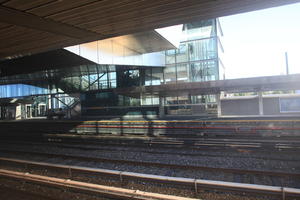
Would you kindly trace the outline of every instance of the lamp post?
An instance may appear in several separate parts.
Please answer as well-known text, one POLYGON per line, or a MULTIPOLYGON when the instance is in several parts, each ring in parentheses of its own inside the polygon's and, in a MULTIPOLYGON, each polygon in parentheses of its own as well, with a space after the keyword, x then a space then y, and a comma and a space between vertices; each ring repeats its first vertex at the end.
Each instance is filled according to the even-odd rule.
POLYGON ((285 56, 286 68, 286 75, 290 74, 289 73, 289 67, 288 58, 288 54, 289 53, 285 52, 285 56))

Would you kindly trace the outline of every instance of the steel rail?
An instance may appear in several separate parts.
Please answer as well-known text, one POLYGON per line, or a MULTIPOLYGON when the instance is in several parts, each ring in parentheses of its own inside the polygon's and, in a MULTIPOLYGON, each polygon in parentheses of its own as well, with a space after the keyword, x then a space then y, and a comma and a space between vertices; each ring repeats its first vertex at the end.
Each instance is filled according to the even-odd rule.
MULTIPOLYGON (((77 171, 102 175, 111 176, 116 176, 120 178, 120 181, 122 181, 127 178, 127 179, 148 180, 154 182, 166 183, 180 185, 190 186, 194 186, 195 192, 197 192, 198 187, 202 187, 206 188, 215 189, 234 191, 252 192, 262 194, 270 194, 286 196, 291 195, 296 196, 300 196, 300 189, 296 188, 283 187, 262 185, 252 184, 238 183, 221 181, 217 181, 198 179, 186 178, 174 177, 162 176, 130 172, 123 171, 102 169, 83 167, 64 165, 51 164, 42 162, 36 162, 14 159, 10 159, 0 158, 9 162, 26 164, 27 165, 33 165, 38 166, 43 168, 48 167, 62 169, 67 169, 71 179, 72 177, 73 171, 77 171)), ((39 177, 39 175, 31 175, 27 173, 22 173, 20 172, 17 174, 29 177, 35 176, 39 177)), ((5 175, 11 171, 0 169, 0 175, 5 175)), ((63 183, 70 182, 65 180, 63 183)))
POLYGON ((49 186, 53 186, 61 188, 61 187, 65 188, 74 189, 78 192, 78 190, 85 192, 89 192, 91 193, 100 195, 102 197, 111 197, 120 199, 153 200, 197 200, 191 198, 175 196, 155 193, 145 192, 137 190, 128 189, 108 186, 77 181, 66 179, 37 175, 0 169, 0 176, 4 177, 8 177, 28 182, 32 182, 49 186))
MULTIPOLYGON (((142 136, 143 137, 121 136, 102 136, 86 135, 58 134, 46 134, 42 137, 30 138, 36 141, 43 142, 48 142, 52 144, 58 142, 62 147, 62 142, 70 144, 76 144, 84 142, 88 142, 89 144, 116 145, 122 145, 128 147, 136 147, 138 148, 147 146, 148 147, 172 148, 176 148, 177 149, 183 147, 190 149, 203 149, 205 146, 205 150, 213 150, 207 147, 218 148, 225 148, 229 149, 236 148, 251 148, 251 150, 260 151, 266 151, 270 149, 278 149, 293 150, 300 149, 300 143, 296 141, 283 141, 279 140, 275 141, 259 140, 255 140, 239 141, 239 139, 230 140, 228 139, 221 139, 225 141, 220 141, 209 139, 203 139, 197 140, 190 138, 158 138, 154 138, 142 136), (124 142, 128 142, 130 138, 130 143, 125 144, 124 142), (131 140, 136 139, 138 140, 131 140)), ((0 137, 3 142, 16 142, 14 141, 22 142, 14 138, 4 136, 0 137)))
MULTIPOLYGON (((2 141, 0 144, 2 143, 6 145, 8 144, 17 145, 25 145, 44 146, 46 145, 50 147, 55 147, 71 149, 90 150, 95 150, 115 152, 123 151, 117 148, 112 148, 100 146, 89 146, 81 144, 70 142, 59 143, 55 142, 36 142, 14 141, 2 141)), ((178 146, 176 151, 172 151, 150 150, 145 150, 141 149, 142 147, 136 145, 130 144, 132 145, 127 145, 120 148, 124 148, 131 147, 139 149, 131 149, 129 148, 125 151, 140 153, 164 155, 175 155, 195 157, 203 156, 210 157, 222 157, 222 155, 216 154, 216 155, 205 153, 194 153, 196 152, 190 153, 182 152, 178 151, 178 146)), ((236 158, 244 158, 261 159, 265 159, 265 157, 257 156, 234 155, 227 155, 227 157, 236 158)), ((296 159, 290 159, 276 158, 268 156, 268 160, 287 161, 300 161, 300 160, 296 159)), ((275 144, 276 147, 281 149, 283 148, 287 149, 291 149, 291 147, 287 148, 286 146, 292 144, 275 144)), ((237 146, 236 143, 231 143, 227 144, 220 143, 224 145, 214 145, 218 147, 220 146, 225 147, 234 145, 237 146)), ((242 145, 238 147, 249 148, 249 144, 248 146, 242 145)), ((116 144, 109 143, 108 147, 109 146, 115 146, 116 144)), ((204 146, 207 144, 197 144, 197 146, 204 146)), ((149 144, 156 144, 158 143, 143 143, 146 145, 149 144)), ((160 144, 164 144, 168 145, 172 143, 159 143, 160 144)), ((215 144, 211 143, 212 145, 208 145, 209 147, 215 144)), ((167 147, 173 149, 176 147, 167 147)), ((178 144, 182 146, 182 143, 178 144)), ((270 152, 269 150, 264 152, 270 152)), ((254 150, 249 150, 252 151, 254 150)))
MULTIPOLYGON (((7 144, 19 145, 44 146, 46 145, 50 147, 54 146, 55 147, 71 149, 76 149, 85 150, 92 151, 90 150, 103 151, 116 152, 123 151, 130 152, 143 153, 155 155, 177 155, 184 156, 197 157, 201 156, 206 157, 223 157, 223 155, 216 154, 202 153, 184 153, 176 151, 171 151, 149 150, 142 150, 139 146, 138 148, 140 149, 122 149, 125 147, 121 147, 121 149, 100 146, 88 146, 81 144, 76 143, 74 146, 74 144, 70 144, 51 142, 52 143, 44 142, 27 142, 21 141, 23 142, 13 141, 6 141, 2 144, 8 145, 7 144)), ((260 159, 264 159, 267 157, 256 156, 234 155, 229 154, 231 155, 227 155, 227 157, 234 158, 245 158, 260 159)), ((288 158, 290 159, 270 157, 268 154, 268 160, 279 161, 289 161, 293 162, 300 161, 299 159, 294 159, 288 158)), ((133 145, 132 146, 126 145, 126 147, 138 147, 133 145)), ((171 147, 169 148, 173 148, 175 147, 171 147)), ((267 151, 265 152, 269 152, 271 151, 267 151)))
POLYGON ((245 174, 260 175, 280 177, 300 177, 300 173, 279 172, 273 171, 251 170, 240 169, 230 168, 225 168, 211 167, 192 165, 184 165, 164 163, 154 162, 139 161, 119 159, 113 159, 94 157, 85 156, 69 155, 50 153, 30 151, 12 150, 2 149, 1 147, 0 151, 2 152, 27 154, 34 155, 51 157, 55 157, 55 158, 59 157, 67 159, 72 159, 92 161, 107 162, 122 164, 127 164, 136 166, 157 167, 163 168, 182 169, 200 170, 207 171, 213 171, 226 173, 237 174, 245 174))
POLYGON ((117 140, 121 139, 124 141, 138 140, 148 142, 153 142, 157 141, 166 142, 173 142, 175 143, 180 142, 184 142, 213 143, 222 143, 226 144, 230 143, 235 144, 262 144, 262 143, 267 144, 271 144, 278 143, 286 145, 292 145, 296 144, 300 146, 300 140, 295 140, 295 137, 287 138, 283 139, 276 137, 267 138, 263 137, 246 137, 237 138, 239 137, 230 138, 226 137, 222 138, 218 138, 200 137, 199 138, 193 137, 179 137, 157 136, 135 135, 127 135, 129 134, 121 135, 110 135, 104 134, 96 135, 88 134, 84 135, 67 133, 68 134, 53 134, 44 134, 43 137, 45 138, 50 137, 61 139, 71 139, 75 138, 90 139, 101 139, 105 140, 108 139, 117 140))
POLYGON ((254 139, 219 139, 210 139, 212 138, 205 139, 201 138, 199 139, 192 137, 188 138, 176 137, 172 138, 162 137, 154 137, 144 136, 134 137, 130 136, 126 138, 128 136, 105 136, 85 135, 59 134, 47 134, 43 136, 48 136, 48 141, 51 140, 56 141, 54 140, 58 139, 62 141, 71 143, 75 142, 74 139, 82 139, 82 141, 92 140, 98 140, 97 142, 93 141, 90 143, 95 143, 104 144, 105 141, 109 141, 108 145, 122 145, 121 141, 125 142, 130 140, 130 144, 126 144, 134 146, 132 147, 137 147, 141 146, 141 143, 145 145, 165 145, 164 148, 183 147, 188 148, 199 149, 203 147, 207 147, 220 148, 218 147, 227 148, 233 148, 231 147, 240 148, 250 148, 256 151, 260 150, 261 151, 266 148, 270 149, 300 149, 300 142, 296 141, 294 137, 289 140, 268 140, 264 138, 254 139), (125 140, 119 140, 123 138, 125 140), (174 147, 170 147, 171 144, 174 147))

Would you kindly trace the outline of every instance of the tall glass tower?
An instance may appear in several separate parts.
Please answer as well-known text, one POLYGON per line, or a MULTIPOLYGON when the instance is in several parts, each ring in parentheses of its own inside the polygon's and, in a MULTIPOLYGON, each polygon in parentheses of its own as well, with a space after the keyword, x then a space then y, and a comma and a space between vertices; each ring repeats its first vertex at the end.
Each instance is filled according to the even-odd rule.
POLYGON ((222 34, 219 23, 217 19, 213 19, 186 24, 184 24, 183 28, 183 32, 181 42, 179 48, 175 50, 170 50, 166 51, 166 66, 164 74, 166 84, 176 83, 181 82, 197 82, 214 80, 218 80, 223 78, 224 68, 220 59, 219 55, 223 53, 222 46, 221 47, 220 37, 222 34))
MULTIPOLYGON (((219 80, 224 78, 224 67, 222 61, 223 47, 221 43, 221 38, 223 35, 221 27, 218 19, 212 19, 208 20, 200 21, 183 25, 183 31, 181 41, 178 49, 174 50, 169 50, 165 52, 166 66, 164 70, 164 84, 176 84, 184 82, 198 82, 219 80)), ((179 94, 176 96, 169 96, 165 97, 166 114, 194 114, 201 113, 206 114, 210 112, 216 112, 216 99, 215 95, 193 95, 179 94)))

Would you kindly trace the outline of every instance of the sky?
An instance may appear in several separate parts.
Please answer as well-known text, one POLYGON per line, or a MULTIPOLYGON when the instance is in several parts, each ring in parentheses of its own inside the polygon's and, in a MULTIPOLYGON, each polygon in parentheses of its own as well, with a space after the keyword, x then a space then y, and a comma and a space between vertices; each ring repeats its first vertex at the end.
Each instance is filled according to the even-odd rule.
POLYGON ((222 39, 222 43, 224 47, 224 62, 226 79, 248 77, 276 75, 281 75, 286 74, 285 53, 286 51, 288 54, 289 68, 289 74, 300 73, 300 3, 280 7, 272 8, 219 18, 220 20, 224 35, 222 39))

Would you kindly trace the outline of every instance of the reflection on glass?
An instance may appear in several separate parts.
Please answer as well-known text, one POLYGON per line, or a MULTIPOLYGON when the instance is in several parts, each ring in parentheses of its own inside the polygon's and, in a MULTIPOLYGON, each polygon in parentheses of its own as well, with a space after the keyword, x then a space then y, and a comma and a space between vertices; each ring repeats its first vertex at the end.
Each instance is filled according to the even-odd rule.
POLYGON ((189 79, 189 73, 188 64, 177 64, 177 82, 187 82, 189 79))
POLYGON ((191 80, 193 82, 205 81, 216 80, 218 79, 217 62, 213 60, 211 61, 207 61, 195 62, 190 64, 191 80))
POLYGON ((166 53, 166 64, 172 64, 176 62, 175 60, 175 56, 176 52, 175 50, 167 50, 166 53))
POLYGON ((201 39, 215 36, 216 34, 216 23, 215 19, 210 19, 212 20, 205 20, 189 23, 184 25, 183 35, 183 39, 184 41, 191 40, 201 39))
POLYGON ((179 48, 176 51, 176 63, 187 62, 188 60, 188 53, 187 44, 183 43, 184 44, 180 44, 179 48))
POLYGON ((209 39, 193 41, 188 43, 189 55, 190 62, 191 61, 195 61, 209 59, 213 59, 217 57, 216 41, 215 38, 211 38, 209 39))
POLYGON ((172 83, 176 83, 176 66, 174 65, 169 65, 171 66, 167 66, 164 71, 164 76, 166 85, 167 84, 172 83))
POLYGON ((165 104, 167 105, 178 104, 178 100, 177 96, 173 97, 175 96, 171 96, 169 97, 165 97, 165 104))
POLYGON ((147 86, 152 85, 152 69, 151 68, 147 68, 146 70, 145 68, 145 76, 144 74, 145 78, 144 76, 145 80, 145 85, 147 86))
POLYGON ((163 77, 163 69, 161 68, 152 68, 152 85, 159 85, 164 82, 163 77))
POLYGON ((35 95, 46 94, 49 92, 47 89, 35 86, 23 84, 13 84, 11 85, 0 85, 0 98, 1 98, 20 97, 25 96, 35 95))

